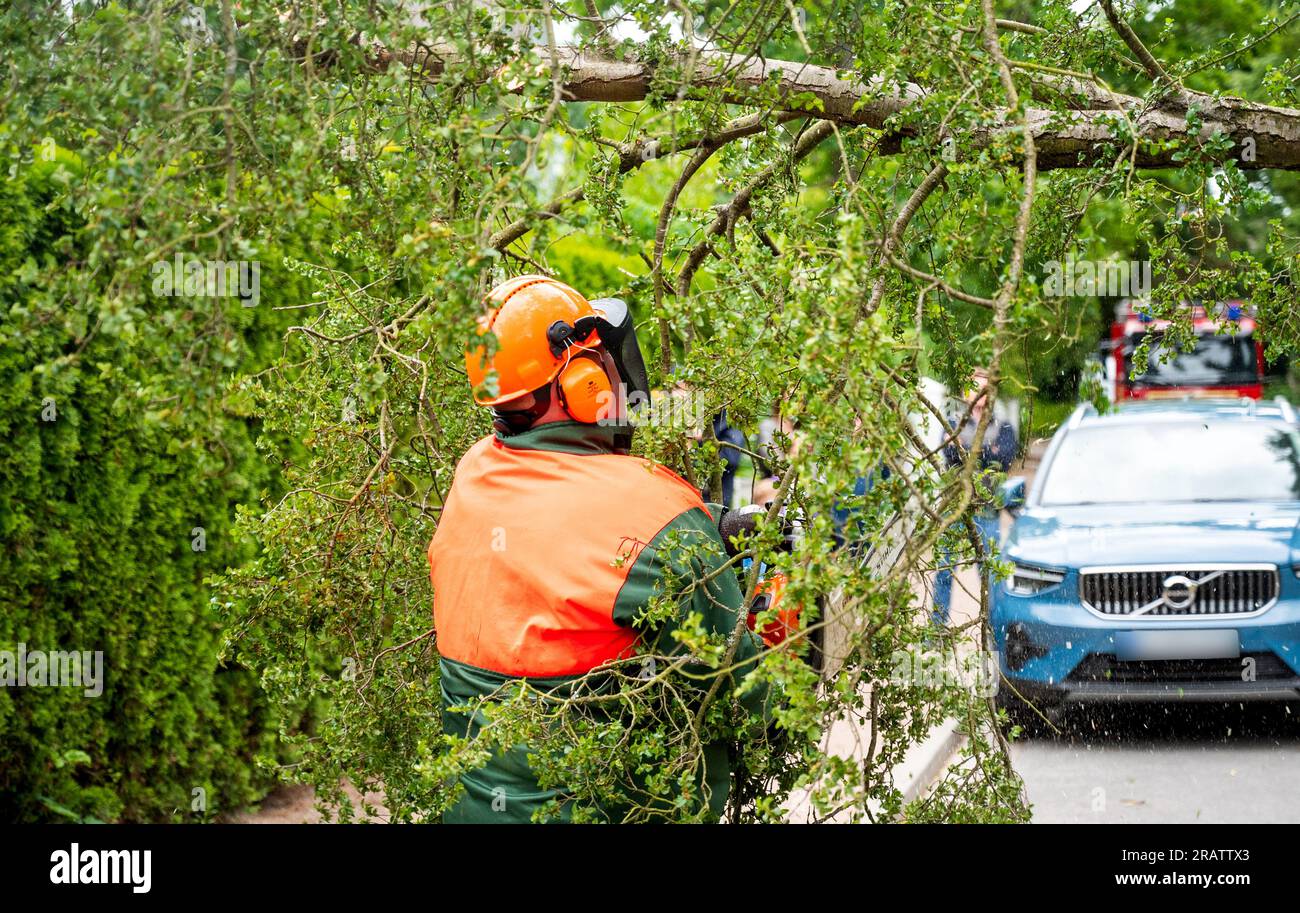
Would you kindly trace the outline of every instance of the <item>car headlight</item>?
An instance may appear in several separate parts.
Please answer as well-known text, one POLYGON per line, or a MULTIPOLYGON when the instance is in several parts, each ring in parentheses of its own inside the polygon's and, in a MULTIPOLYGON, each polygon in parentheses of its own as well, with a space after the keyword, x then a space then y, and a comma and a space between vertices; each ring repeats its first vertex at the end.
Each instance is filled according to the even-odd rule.
POLYGON ((1037 594, 1061 583, 1065 576, 1065 571, 1056 569, 1024 564, 1018 562, 1013 564, 1013 571, 1007 583, 1008 592, 1016 595, 1028 596, 1037 594))

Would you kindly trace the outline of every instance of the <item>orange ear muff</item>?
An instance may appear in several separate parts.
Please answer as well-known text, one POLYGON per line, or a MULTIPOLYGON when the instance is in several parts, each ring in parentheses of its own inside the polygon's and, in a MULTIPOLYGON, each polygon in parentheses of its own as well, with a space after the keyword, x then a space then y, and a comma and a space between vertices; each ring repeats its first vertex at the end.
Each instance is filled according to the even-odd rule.
POLYGON ((575 358, 560 374, 558 380, 562 401, 568 412, 575 420, 586 423, 593 423, 608 416, 613 402, 613 391, 608 377, 600 364, 589 358, 575 358))

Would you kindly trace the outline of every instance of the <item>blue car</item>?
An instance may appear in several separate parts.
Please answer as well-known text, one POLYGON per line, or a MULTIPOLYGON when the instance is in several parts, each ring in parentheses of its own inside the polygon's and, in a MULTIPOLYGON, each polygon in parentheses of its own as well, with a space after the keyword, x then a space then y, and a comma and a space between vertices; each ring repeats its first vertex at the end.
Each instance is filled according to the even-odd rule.
POLYGON ((1016 722, 1032 722, 1042 710, 1049 719, 1067 704, 1098 701, 1187 701, 1294 700, 1300 697, 1300 444, 1294 410, 1283 400, 1166 400, 1127 404, 1100 416, 1091 406, 1081 406, 1052 438, 1027 496, 1023 479, 1009 479, 1003 489, 1004 502, 1015 519, 1000 556, 1013 567, 1009 577, 992 585, 991 632, 1002 675, 996 698, 1016 722))

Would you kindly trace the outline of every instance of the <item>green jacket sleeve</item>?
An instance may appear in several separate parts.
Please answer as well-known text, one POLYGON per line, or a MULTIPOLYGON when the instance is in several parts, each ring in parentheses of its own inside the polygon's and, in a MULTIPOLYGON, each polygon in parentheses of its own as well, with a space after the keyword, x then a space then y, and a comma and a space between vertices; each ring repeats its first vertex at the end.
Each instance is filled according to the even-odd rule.
MULTIPOLYGON (((728 635, 736 629, 738 618, 748 613, 734 568, 721 569, 728 559, 715 522, 703 509, 695 508, 678 515, 645 546, 638 555, 616 599, 613 614, 615 622, 640 629, 657 654, 670 654, 684 650, 671 634, 690 613, 700 614, 704 629, 711 634, 728 635), (681 593, 674 618, 656 624, 643 618, 653 597, 681 593)), ((738 682, 752 669, 763 646, 761 640, 745 626, 735 654, 734 681, 738 682)), ((743 695, 742 704, 754 715, 769 718, 767 685, 761 685, 743 695)))

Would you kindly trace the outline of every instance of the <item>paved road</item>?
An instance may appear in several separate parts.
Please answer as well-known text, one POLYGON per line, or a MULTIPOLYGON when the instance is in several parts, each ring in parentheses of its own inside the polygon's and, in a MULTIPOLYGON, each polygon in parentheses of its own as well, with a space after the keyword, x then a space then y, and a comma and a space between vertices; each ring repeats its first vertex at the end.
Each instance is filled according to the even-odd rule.
POLYGON ((1037 823, 1300 823, 1300 705, 1245 704, 1228 708, 1194 705, 1127 705, 1073 711, 1063 723, 1063 736, 1039 737, 1013 747, 1013 763, 1025 781, 1037 823))

